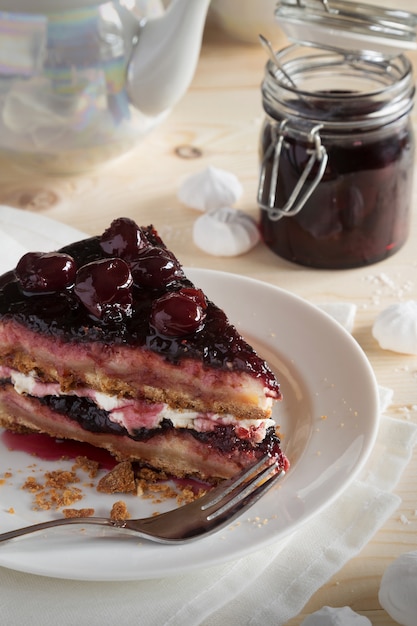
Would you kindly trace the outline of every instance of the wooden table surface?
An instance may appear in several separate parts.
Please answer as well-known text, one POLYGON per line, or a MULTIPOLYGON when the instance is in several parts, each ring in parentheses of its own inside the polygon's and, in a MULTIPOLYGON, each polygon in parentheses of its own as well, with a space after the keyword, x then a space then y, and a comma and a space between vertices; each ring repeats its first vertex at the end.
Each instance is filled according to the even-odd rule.
MULTIPOLYGON (((217 269, 253 277, 287 289, 313 302, 334 301, 354 303, 358 306, 354 335, 370 359, 379 384, 394 389, 393 416, 417 422, 417 357, 382 351, 372 337, 371 328, 377 313, 391 303, 402 299, 417 299, 417 214, 413 216, 411 235, 403 249, 388 260, 365 268, 343 271, 318 271, 293 265, 277 257, 262 244, 244 256, 227 259, 212 257, 198 250, 192 240, 192 225, 199 213, 181 205, 177 198, 178 186, 185 177, 210 165, 236 173, 243 185, 244 193, 237 206, 256 217, 258 213, 255 200, 258 177, 257 143, 263 114, 259 88, 266 58, 261 47, 236 43, 212 28, 207 29, 197 71, 190 89, 166 121, 128 155, 111 164, 76 177, 47 177, 19 170, 6 160, 0 161, 0 203, 53 218, 92 234, 100 233, 115 216, 127 215, 144 224, 152 222, 172 249, 178 253, 184 265, 217 269), (178 156, 176 149, 182 146, 196 147, 201 153, 199 158, 188 159, 178 156)), ((392 560, 405 551, 417 549, 417 450, 396 491, 402 498, 401 506, 358 556, 351 561, 313 596, 300 615, 289 622, 288 626, 296 626, 309 614, 326 604, 337 606, 348 605, 369 618, 375 626, 390 626, 395 624, 379 605, 377 596, 382 573, 392 560)))

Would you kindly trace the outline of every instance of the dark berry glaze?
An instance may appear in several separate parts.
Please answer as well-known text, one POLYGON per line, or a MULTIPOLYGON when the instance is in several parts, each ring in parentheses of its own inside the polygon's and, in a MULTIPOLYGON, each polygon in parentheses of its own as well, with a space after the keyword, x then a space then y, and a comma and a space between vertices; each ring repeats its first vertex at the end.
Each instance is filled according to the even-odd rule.
MULTIPOLYGON (((136 276, 140 276, 138 269, 142 253, 145 264, 149 262, 149 255, 143 254, 146 248, 159 249, 167 262, 164 269, 165 285, 157 278, 153 283, 149 276, 140 284, 134 277, 129 289, 129 315, 125 314, 126 306, 116 316, 114 302, 110 303, 112 314, 101 319, 91 313, 76 294, 76 287, 66 285, 52 293, 47 291, 38 293, 25 291, 15 272, 9 272, 0 277, 0 319, 6 320, 11 319, 35 332, 67 342, 81 343, 98 342, 105 344, 144 347, 162 356, 171 363, 177 364, 185 358, 195 358, 210 367, 231 371, 242 371, 262 380, 266 388, 276 397, 280 397, 278 382, 268 366, 230 323, 225 314, 202 294, 185 276, 177 259, 169 252, 153 227, 142 228, 136 256, 131 251, 124 261, 136 269, 136 276), (189 298, 187 307, 183 307, 187 314, 196 308, 196 330, 188 333, 189 325, 184 325, 186 331, 179 336, 160 332, 152 323, 153 307, 169 294, 180 292, 189 298)), ((102 245, 102 237, 96 236, 63 247, 58 252, 74 259, 78 273, 88 264, 93 264, 109 258, 102 245)), ((112 239, 112 251, 115 245, 112 239)))

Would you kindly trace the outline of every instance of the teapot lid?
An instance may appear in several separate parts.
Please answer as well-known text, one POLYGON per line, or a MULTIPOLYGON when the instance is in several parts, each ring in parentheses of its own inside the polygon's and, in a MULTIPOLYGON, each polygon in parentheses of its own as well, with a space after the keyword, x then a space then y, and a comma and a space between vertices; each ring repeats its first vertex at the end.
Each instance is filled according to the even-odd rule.
POLYGON ((303 45, 310 45, 345 53, 350 52, 363 57, 377 57, 388 58, 399 55, 402 51, 417 49, 417 14, 402 10, 390 9, 344 0, 279 0, 274 14, 289 39, 303 45))

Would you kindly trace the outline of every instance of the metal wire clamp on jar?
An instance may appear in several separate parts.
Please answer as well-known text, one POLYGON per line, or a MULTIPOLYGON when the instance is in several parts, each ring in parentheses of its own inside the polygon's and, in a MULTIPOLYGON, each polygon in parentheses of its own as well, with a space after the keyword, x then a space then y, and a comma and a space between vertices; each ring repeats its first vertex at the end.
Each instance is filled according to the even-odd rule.
POLYGON ((303 265, 321 268, 349 268, 375 263, 393 254, 404 244, 408 236, 414 159, 414 144, 410 113, 413 105, 414 89, 411 64, 405 56, 359 50, 337 50, 321 49, 314 41, 314 48, 296 44, 284 49, 268 62, 262 87, 263 104, 266 115, 260 139, 261 167, 257 201, 261 209, 261 228, 266 244, 281 257, 303 265))

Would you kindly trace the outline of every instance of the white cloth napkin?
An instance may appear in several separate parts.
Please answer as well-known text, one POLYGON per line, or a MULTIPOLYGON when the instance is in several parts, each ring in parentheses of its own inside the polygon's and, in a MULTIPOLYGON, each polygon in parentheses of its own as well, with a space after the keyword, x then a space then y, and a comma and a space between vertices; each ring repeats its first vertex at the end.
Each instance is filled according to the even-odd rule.
MULTIPOLYGON (((338 499, 289 538, 236 561, 167 579, 132 582, 87 582, 61 580, 31 575, 0 568, 0 623, 12 626, 30 625, 35 626, 85 626, 198 626, 263 626, 267 625, 282 626, 299 612, 314 593, 350 559, 360 551, 400 504, 400 497, 392 493, 410 459, 417 437, 417 425, 382 415, 375 447, 365 467, 357 478, 338 499)), ((391 390, 380 388, 382 412, 392 400, 391 390)), ((351 323, 351 309, 338 306, 338 317, 351 323)), ((1 245, 8 245, 9 255, 16 252, 12 241, 1 241, 1 245)))

